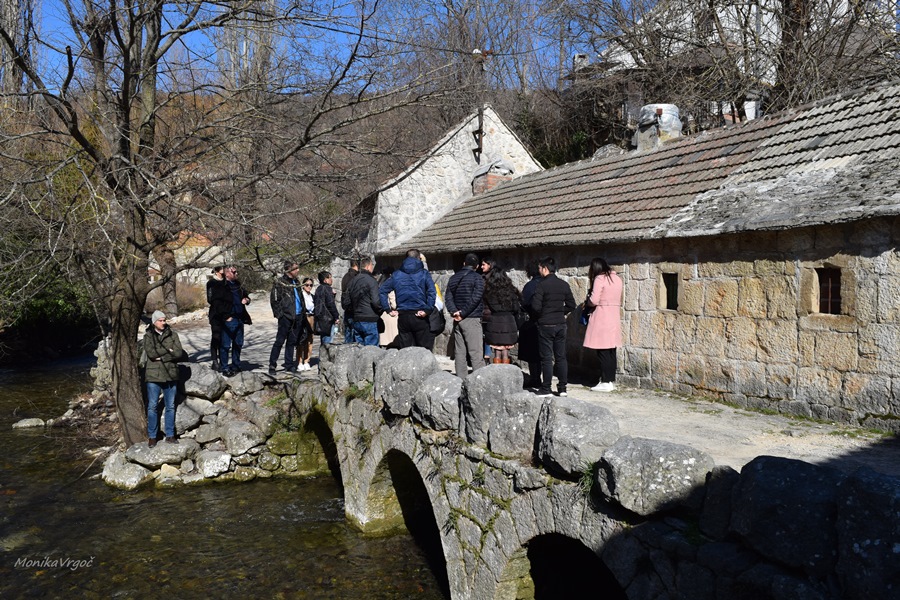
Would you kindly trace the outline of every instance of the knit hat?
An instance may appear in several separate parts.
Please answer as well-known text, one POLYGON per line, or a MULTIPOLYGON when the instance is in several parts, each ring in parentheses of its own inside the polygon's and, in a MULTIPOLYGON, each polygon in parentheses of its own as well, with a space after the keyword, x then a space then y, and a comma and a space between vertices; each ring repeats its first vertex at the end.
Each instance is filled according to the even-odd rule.
POLYGON ((167 318, 164 312, 160 310, 157 310, 152 313, 151 319, 151 323, 155 323, 160 319, 165 319, 167 318))

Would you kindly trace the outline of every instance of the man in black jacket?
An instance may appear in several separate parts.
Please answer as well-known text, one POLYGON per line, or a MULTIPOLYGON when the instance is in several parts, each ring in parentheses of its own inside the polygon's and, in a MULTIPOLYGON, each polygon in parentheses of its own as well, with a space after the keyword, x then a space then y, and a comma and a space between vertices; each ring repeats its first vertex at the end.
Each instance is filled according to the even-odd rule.
POLYGON ((558 395, 567 396, 566 315, 577 307, 570 286, 556 276, 556 266, 553 258, 546 257, 539 260, 538 267, 541 280, 537 285, 531 303, 532 309, 537 316, 542 376, 542 382, 538 394, 541 398, 552 396, 551 387, 555 361, 556 375, 558 379, 557 388, 558 395))
POLYGON ((275 376, 277 362, 282 346, 285 346, 284 357, 284 366, 287 372, 297 372, 297 365, 294 355, 294 351, 298 344, 304 316, 304 306, 300 299, 299 288, 299 283, 296 278, 299 272, 299 265, 291 261, 284 261, 284 274, 274 282, 270 295, 270 302, 274 316, 277 320, 278 326, 275 340, 270 353, 268 374, 275 376))
POLYGON ((237 266, 228 264, 225 269, 225 284, 211 289, 211 297, 210 318, 218 320, 222 325, 222 341, 220 349, 220 361, 223 375, 231 376, 240 371, 240 356, 244 338, 244 324, 250 325, 252 321, 246 308, 250 301, 249 295, 237 279, 237 266))
POLYGON ((343 291, 341 302, 346 316, 349 310, 353 317, 351 326, 353 333, 352 342, 367 345, 377 346, 379 341, 378 328, 378 321, 383 310, 379 298, 379 287, 372 273, 376 262, 370 258, 362 258, 360 262, 360 273, 352 279, 347 290, 343 291))
POLYGON ((468 372, 467 365, 467 356, 472 366, 473 371, 485 365, 482 356, 484 343, 482 326, 484 279, 476 270, 480 260, 477 255, 470 253, 465 256, 463 267, 449 279, 445 299, 447 309, 454 321, 453 331, 455 364, 456 375, 461 378, 465 378, 468 372))

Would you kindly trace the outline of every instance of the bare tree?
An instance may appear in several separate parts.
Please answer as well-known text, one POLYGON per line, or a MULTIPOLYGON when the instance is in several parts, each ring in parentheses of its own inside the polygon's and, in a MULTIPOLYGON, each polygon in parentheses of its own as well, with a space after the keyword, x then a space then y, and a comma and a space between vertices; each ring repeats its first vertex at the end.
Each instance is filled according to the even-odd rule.
MULTIPOLYGON (((0 25, 0 45, 32 87, 33 109, 5 116, 1 131, 0 227, 41 240, 40 251, 26 252, 5 235, 0 248, 7 250, 3 278, 21 267, 63 267, 91 282, 98 306, 109 319, 113 373, 112 390, 125 443, 130 445, 146 437, 145 420, 138 376, 136 335, 150 285, 147 276, 151 253, 161 247, 174 248, 183 232, 197 232, 256 255, 275 230, 274 225, 292 216, 316 213, 305 228, 294 231, 296 245, 320 235, 325 214, 339 220, 332 192, 361 174, 345 167, 372 149, 361 124, 440 92, 439 71, 423 74, 410 70, 400 78, 382 68, 394 48, 373 43, 367 31, 378 4, 358 4, 254 2, 165 2, 161 0, 64 1, 68 28, 38 41, 55 53, 38 65, 12 29, 0 25), (262 61, 252 62, 235 49, 250 48, 262 61), (243 41, 223 44, 237 32, 243 41)), ((193 268, 215 258, 204 254, 177 269, 193 268)), ((20 277, 15 282, 24 291, 29 283, 20 277)), ((166 272, 163 283, 175 276, 166 272)))

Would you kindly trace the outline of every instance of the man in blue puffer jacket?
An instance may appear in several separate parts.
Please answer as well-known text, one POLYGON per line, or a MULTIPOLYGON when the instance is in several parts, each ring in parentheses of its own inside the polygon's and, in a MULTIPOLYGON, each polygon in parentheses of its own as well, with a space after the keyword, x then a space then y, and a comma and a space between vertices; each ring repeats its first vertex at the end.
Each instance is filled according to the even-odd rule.
POLYGON ((390 311, 392 315, 398 316, 398 328, 401 347, 420 346, 432 351, 436 334, 431 333, 428 318, 435 306, 436 288, 429 272, 424 268, 419 251, 411 248, 407 253, 401 268, 393 272, 392 276, 382 284, 379 293, 382 306, 389 306, 388 297, 391 291, 395 291, 396 310, 390 311))

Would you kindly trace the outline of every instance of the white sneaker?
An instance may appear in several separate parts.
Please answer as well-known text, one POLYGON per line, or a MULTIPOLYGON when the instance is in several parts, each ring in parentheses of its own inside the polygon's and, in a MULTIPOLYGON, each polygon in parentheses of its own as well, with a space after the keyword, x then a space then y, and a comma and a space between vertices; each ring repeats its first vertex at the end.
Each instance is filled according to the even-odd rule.
POLYGON ((307 363, 305 363, 301 365, 301 370, 310 370, 311 366, 307 363))
POLYGON ((602 392, 611 392, 615 390, 614 384, 610 382, 603 383, 602 382, 597 385, 591 388, 590 387, 591 391, 602 392))

